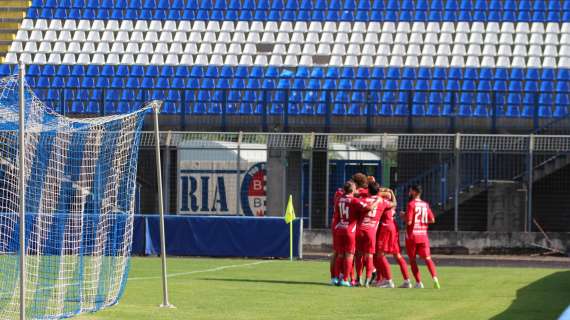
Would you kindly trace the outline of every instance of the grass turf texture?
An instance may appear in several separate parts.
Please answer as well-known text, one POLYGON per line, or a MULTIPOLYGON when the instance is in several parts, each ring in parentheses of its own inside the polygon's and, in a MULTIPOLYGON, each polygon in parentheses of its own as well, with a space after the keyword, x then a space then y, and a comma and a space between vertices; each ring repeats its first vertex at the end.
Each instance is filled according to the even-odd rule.
MULTIPOLYGON (((125 295, 118 305, 96 313, 82 316, 77 319, 288 319, 419 319, 556 319, 570 302, 570 271, 553 269, 450 267, 438 268, 442 290, 432 289, 432 283, 425 268, 421 268, 426 289, 339 288, 328 286, 328 263, 324 261, 303 261, 215 259, 181 258, 170 258, 168 262, 170 298, 176 309, 159 308, 161 297, 160 262, 159 258, 133 258, 125 295)), ((399 270, 392 266, 397 285, 401 282, 399 270)))

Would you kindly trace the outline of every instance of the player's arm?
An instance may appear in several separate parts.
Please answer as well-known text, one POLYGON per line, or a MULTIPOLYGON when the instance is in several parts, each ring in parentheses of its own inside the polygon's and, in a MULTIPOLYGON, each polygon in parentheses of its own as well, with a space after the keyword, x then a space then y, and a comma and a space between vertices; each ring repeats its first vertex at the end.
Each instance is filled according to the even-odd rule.
POLYGON ((376 202, 369 204, 367 204, 367 202, 361 199, 354 198, 353 200, 358 206, 360 210, 358 211, 361 212, 363 214, 365 214, 371 211, 374 207, 376 202))
POLYGON ((406 223, 406 225, 412 225, 413 223, 414 213, 414 209, 412 203, 410 202, 407 207, 407 211, 401 213, 401 216, 406 223))
POLYGON ((428 205, 428 223, 431 224, 435 223, 435 217, 430 207, 428 205))
POLYGON ((397 202, 395 194, 392 189, 387 189, 388 197, 386 197, 387 209, 391 209, 397 207, 397 202))

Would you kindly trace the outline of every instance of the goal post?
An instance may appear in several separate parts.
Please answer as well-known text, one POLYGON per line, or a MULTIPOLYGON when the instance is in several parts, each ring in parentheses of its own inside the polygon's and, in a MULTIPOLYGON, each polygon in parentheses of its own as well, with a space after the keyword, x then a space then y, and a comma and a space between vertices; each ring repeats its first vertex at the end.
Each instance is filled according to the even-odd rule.
MULTIPOLYGON (((0 79, 0 271, 0 319, 56 319, 99 310, 117 303, 122 295, 127 281, 132 243, 135 202, 136 174, 142 128, 144 117, 152 111, 157 117, 161 102, 153 100, 132 113, 85 119, 70 118, 58 114, 44 104, 24 81, 25 65, 20 64, 18 75, 0 79)), ((163 285, 167 304, 166 265, 163 257, 163 285)), ((164 233, 160 241, 164 244, 164 233)))
POLYGON ((25 238, 25 205, 26 201, 25 194, 25 176, 23 168, 25 167, 25 94, 25 64, 21 62, 19 64, 19 86, 18 90, 19 100, 19 137, 18 141, 19 163, 18 187, 19 195, 19 242, 20 250, 19 265, 20 271, 19 276, 20 288, 19 293, 20 297, 19 314, 20 320, 26 320, 25 290, 26 286, 25 270, 26 260, 25 247, 26 249, 25 238))
POLYGON ((161 274, 162 282, 163 300, 160 307, 174 308, 174 305, 170 304, 169 299, 168 290, 167 269, 166 254, 165 233, 164 210, 165 210, 164 203, 164 198, 162 178, 162 167, 160 153, 160 145, 159 114, 160 110, 159 109, 160 105, 154 106, 154 126, 156 166, 157 182, 157 193, 159 214, 160 216, 159 220, 160 224, 159 228, 160 234, 160 246, 161 250, 160 254, 161 258, 161 274))

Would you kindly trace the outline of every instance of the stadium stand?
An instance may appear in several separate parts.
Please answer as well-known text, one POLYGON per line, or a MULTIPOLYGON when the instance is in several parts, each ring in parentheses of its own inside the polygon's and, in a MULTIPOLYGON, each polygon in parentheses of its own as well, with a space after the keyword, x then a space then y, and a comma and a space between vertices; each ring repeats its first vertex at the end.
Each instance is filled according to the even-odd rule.
POLYGON ((30 65, 27 79, 43 100, 67 113, 90 114, 127 112, 145 100, 156 99, 165 100, 164 113, 171 114, 220 115, 286 115, 296 116, 327 115, 478 118, 489 119, 550 119, 567 117, 569 104, 570 32, 570 1, 436 0, 432 1, 390 0, 271 0, 33 0, 12 44, 0 71, 3 76, 14 72, 13 63, 22 60, 30 65))

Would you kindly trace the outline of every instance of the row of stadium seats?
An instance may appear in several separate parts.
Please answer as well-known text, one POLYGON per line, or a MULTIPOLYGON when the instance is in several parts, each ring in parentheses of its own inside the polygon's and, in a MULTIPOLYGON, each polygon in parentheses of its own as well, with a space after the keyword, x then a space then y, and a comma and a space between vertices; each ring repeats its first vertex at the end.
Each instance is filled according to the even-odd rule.
POLYGON ((365 33, 388 34, 422 34, 426 33, 473 34, 531 34, 570 33, 570 23, 551 22, 547 23, 537 22, 530 23, 522 22, 513 23, 507 22, 502 23, 490 22, 486 24, 479 22, 461 22, 457 23, 449 22, 371 22, 338 22, 331 21, 323 22, 315 21, 307 22, 303 21, 293 22, 283 21, 279 22, 243 21, 206 21, 202 20, 190 21, 178 21, 139 20, 135 22, 130 20, 77 20, 50 20, 40 19, 36 20, 26 19, 22 23, 20 30, 63 31, 105 31, 178 32, 221 32, 294 33, 365 33))
POLYGON ((129 1, 95 0, 33 0, 27 16, 32 19, 105 19, 180 20, 209 20, 277 20, 295 21, 299 20, 332 21, 493 21, 570 21, 570 1, 546 0, 529 1, 502 0, 461 0, 437 0, 433 1, 391 0, 359 0, 357 4, 356 0, 317 0, 314 4, 312 0, 272 0, 243 0, 200 0, 176 0, 172 2, 168 0, 133 0, 129 1))
MULTIPOLYGON (((367 81, 372 80, 453 80, 462 81, 466 80, 501 82, 526 82, 535 81, 564 83, 570 81, 570 70, 566 68, 553 69, 487 68, 406 68, 330 67, 326 68, 316 67, 298 67, 293 72, 291 69, 274 67, 220 66, 203 66, 195 65, 191 67, 181 65, 177 66, 160 66, 153 65, 146 67, 135 65, 130 66, 126 65, 90 65, 86 66, 78 64, 76 65, 29 65, 27 75, 34 76, 53 77, 58 76, 119 77, 178 78, 245 79, 251 78, 256 79, 315 79, 319 80, 334 79, 345 79, 349 80, 358 79, 367 81)), ((4 64, 0 66, 0 75, 5 76, 14 73, 15 66, 4 64)))
MULTIPOLYGON (((76 66, 31 65, 28 70, 28 81, 46 101, 58 106, 64 101, 68 104, 69 112, 95 112, 94 106, 105 104, 106 112, 121 112, 150 99, 166 100, 165 113, 217 114, 225 104, 227 113, 252 114, 267 109, 273 114, 278 114, 286 108, 291 115, 304 114, 324 114, 329 108, 334 115, 362 115, 368 112, 385 116, 389 115, 487 117, 494 115, 501 117, 563 117, 568 113, 569 69, 469 69, 389 68, 310 68, 300 67, 294 72, 278 68, 215 66, 174 67, 110 66, 76 66)), ((2 65, 0 72, 5 75, 13 72, 9 65, 2 65)))
MULTIPOLYGON (((380 56, 389 57, 461 57, 478 59, 486 57, 493 59, 519 57, 525 61, 532 57, 542 58, 551 57, 570 57, 570 44, 558 46, 552 45, 543 46, 537 45, 516 45, 512 47, 507 45, 496 46, 492 45, 472 45, 466 46, 461 44, 451 45, 427 45, 391 46, 387 45, 357 44, 346 45, 337 43, 333 44, 325 43, 315 44, 311 43, 301 44, 275 44, 271 51, 260 51, 254 44, 197 43, 189 42, 184 45, 180 43, 125 43, 113 41, 107 42, 64 42, 58 41, 53 43, 45 41, 40 42, 32 41, 21 42, 14 40, 9 51, 16 53, 25 53, 34 54, 38 53, 51 54, 80 54, 87 55, 98 54, 107 55, 111 53, 118 55, 130 54, 135 56, 140 54, 151 55, 181 55, 185 54, 194 55, 228 55, 303 56, 342 56, 347 55, 376 57, 380 56)), ((539 61, 538 65, 543 65, 539 61)))
POLYGON ((267 113, 273 115, 324 115, 328 114, 342 116, 346 115, 359 116, 367 115, 388 116, 489 118, 493 117, 502 118, 560 118, 568 115, 568 94, 509 93, 506 97, 492 94, 488 92, 464 92, 457 94, 452 93, 412 91, 386 92, 380 97, 368 92, 355 91, 351 93, 344 91, 302 91, 294 89, 282 90, 247 89, 241 90, 202 89, 198 90, 154 90, 88 89, 64 89, 52 88, 37 90, 38 95, 50 105, 67 113, 101 113, 101 105, 106 113, 120 113, 132 111, 146 101, 153 99, 165 101, 163 113, 170 114, 215 114, 258 115, 267 113), (497 100, 502 100, 504 105, 497 104, 497 100))
MULTIPOLYGON (((307 26, 292 31, 284 30, 275 25, 271 26, 267 24, 265 30, 261 24, 257 30, 245 28, 235 31, 231 27, 222 26, 225 30, 219 31, 219 26, 212 27, 212 30, 202 30, 188 26, 189 30, 176 30, 170 31, 153 26, 153 31, 147 30, 138 30, 138 28, 145 29, 137 24, 134 30, 132 25, 121 24, 118 30, 113 30, 105 28, 93 28, 88 22, 84 26, 81 20, 78 27, 69 26, 64 29, 52 24, 48 27, 44 26, 35 26, 29 30, 25 28, 18 31, 16 40, 75 41, 97 41, 101 39, 105 41, 136 42, 176 42, 197 41, 229 43, 233 41, 238 43, 281 42, 290 42, 292 37, 306 37, 317 41, 324 36, 328 38, 323 41, 344 43, 399 44, 440 44, 491 44, 495 45, 534 44, 556 44, 570 35, 570 23, 562 24, 562 31, 559 30, 559 24, 549 24, 545 29, 543 24, 532 24, 532 30, 519 31, 523 28, 493 32, 485 30, 480 31, 456 30, 452 28, 442 28, 438 25, 429 27, 427 32, 424 27, 420 30, 395 30, 366 28, 365 24, 361 25, 361 31, 339 25, 338 29, 329 25, 324 26, 312 24, 309 26, 315 30, 306 30, 307 26)), ((208 23, 208 29, 212 25, 208 23)))
MULTIPOLYGON (((161 65, 165 64, 174 65, 182 64, 187 65, 238 65, 283 66, 288 67, 322 65, 322 57, 315 63, 312 55, 272 54, 229 54, 225 55, 215 54, 210 55, 204 54, 184 54, 180 55, 174 54, 155 54, 151 55, 145 54, 123 54, 111 53, 107 54, 97 53, 92 55, 84 53, 77 55, 70 53, 64 54, 54 53, 50 54, 42 53, 37 54, 9 52, 3 62, 12 64, 21 61, 27 64, 72 64, 76 63, 85 64, 115 64, 161 65)), ((555 57, 528 57, 516 56, 512 58, 504 56, 494 57, 489 56, 485 57, 440 56, 434 61, 435 57, 427 56, 420 58, 416 56, 392 56, 378 55, 374 59, 373 55, 338 54, 327 56, 326 64, 330 66, 361 66, 422 67, 470 67, 537 68, 568 68, 570 64, 570 57, 566 56, 559 59, 555 57)))

